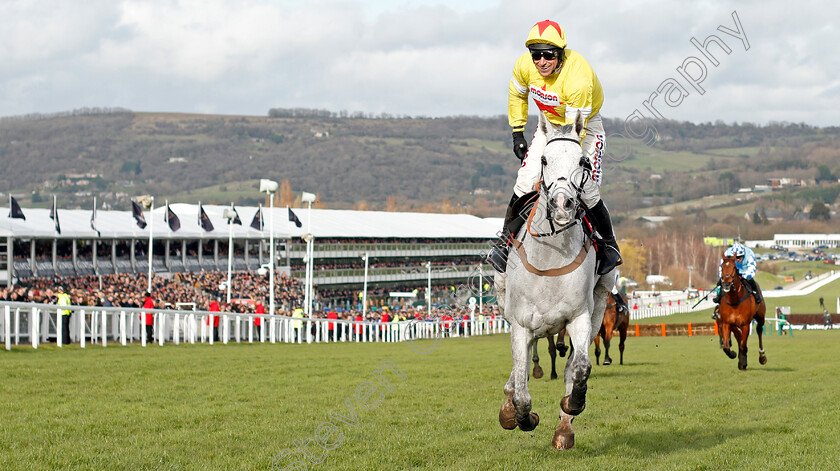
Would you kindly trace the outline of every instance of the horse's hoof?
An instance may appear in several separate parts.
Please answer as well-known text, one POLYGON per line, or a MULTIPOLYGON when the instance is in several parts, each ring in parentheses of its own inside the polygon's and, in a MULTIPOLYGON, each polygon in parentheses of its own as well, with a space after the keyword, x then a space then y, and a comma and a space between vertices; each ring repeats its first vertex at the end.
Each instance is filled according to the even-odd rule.
POLYGON ((508 400, 501 408, 499 414, 499 422, 502 427, 507 430, 514 430, 517 426, 515 409, 512 403, 508 400))
POLYGON ((568 347, 564 346, 563 347, 559 347, 558 346, 557 351, 560 357, 565 357, 566 353, 567 353, 568 347))
POLYGON ((760 355, 759 359, 759 363, 762 365, 765 365, 767 362, 767 357, 764 355, 760 355))
POLYGON ((552 441, 552 445, 555 449, 562 450, 568 450, 574 447, 574 434, 571 423, 573 418, 561 415, 561 419, 555 431, 554 437, 552 441))
POLYGON ((550 375, 550 379, 553 380, 554 380, 558 379, 558 376, 554 373, 553 373, 550 375))
POLYGON ((566 433, 562 432, 558 429, 555 433, 552 443, 552 445, 555 449, 562 450, 569 450, 573 448, 575 441, 573 432, 566 433))
POLYGON ((567 414, 572 416, 576 416, 582 413, 585 408, 585 403, 579 408, 573 409, 569 404, 570 400, 570 396, 568 395, 563 397, 561 401, 561 408, 563 412, 567 414))
POLYGON ((542 368, 539 365, 535 366, 533 372, 533 376, 535 379, 539 379, 543 377, 544 373, 542 368))
POLYGON ((737 355, 734 351, 728 350, 730 351, 725 351, 726 355, 731 359, 735 359, 737 356, 737 355))
POLYGON ((525 419, 521 419, 517 418, 517 422, 521 431, 529 432, 535 429, 539 423, 539 416, 534 412, 530 412, 529 416, 525 419))
POLYGON ((605 360, 603 364, 604 366, 608 366, 611 365, 612 362, 611 359, 605 359, 605 360))

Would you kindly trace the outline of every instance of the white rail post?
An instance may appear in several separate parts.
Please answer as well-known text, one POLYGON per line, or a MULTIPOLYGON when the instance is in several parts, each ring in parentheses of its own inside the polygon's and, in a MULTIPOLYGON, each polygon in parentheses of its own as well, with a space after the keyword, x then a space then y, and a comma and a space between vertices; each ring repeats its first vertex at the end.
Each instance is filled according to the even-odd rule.
POLYGON ((173 341, 175 345, 179 345, 179 340, 180 318, 180 313, 176 312, 174 316, 173 337, 173 341))
POLYGON ((4 336, 6 348, 7 352, 11 350, 11 336, 10 321, 11 317, 10 308, 9 306, 5 306, 4 313, 4 336))
POLYGON ((20 308, 16 308, 15 313, 15 345, 19 345, 20 335, 20 308))
POLYGON ((254 317, 249 317, 248 324, 248 341, 249 343, 253 343, 254 323, 254 317))
POLYGON ((223 344, 227 344, 229 340, 229 318, 227 314, 224 314, 222 317, 223 324, 224 324, 222 329, 223 333, 223 338, 222 340, 223 344))
MULTIPOLYGON (((56 341, 57 347, 62 348, 63 344, 63 315, 60 314, 58 310, 56 310, 56 341)), ((50 313, 47 313, 48 318, 50 313)))
POLYGON ((108 313, 105 311, 101 311, 101 339, 103 347, 107 347, 107 319, 108 313))
POLYGON ((40 324, 40 318, 37 308, 33 307, 31 310, 30 331, 30 338, 33 348, 36 349, 38 348, 38 344, 39 334, 38 328, 40 324))
POLYGON ((237 343, 240 343, 241 337, 241 319, 240 315, 237 314, 235 318, 235 338, 237 343))
POLYGON ((139 324, 140 328, 141 346, 146 347, 147 340, 146 336, 146 332, 145 328, 146 320, 145 318, 150 314, 146 312, 140 313, 140 319, 139 324))
POLYGON ((209 345, 213 345, 215 341, 215 331, 216 333, 215 324, 216 320, 215 318, 215 314, 211 314, 208 318, 208 331, 209 345))
POLYGON ((81 309, 77 315, 77 320, 79 323, 79 340, 81 348, 85 348, 85 311, 81 309))
POLYGON ((158 314, 159 325, 158 334, 158 338, 159 346, 163 346, 165 342, 166 334, 166 327, 167 315, 163 313, 158 314))
POLYGON ((120 342, 122 346, 126 346, 127 342, 126 321, 126 312, 121 310, 119 320, 119 326, 120 342))

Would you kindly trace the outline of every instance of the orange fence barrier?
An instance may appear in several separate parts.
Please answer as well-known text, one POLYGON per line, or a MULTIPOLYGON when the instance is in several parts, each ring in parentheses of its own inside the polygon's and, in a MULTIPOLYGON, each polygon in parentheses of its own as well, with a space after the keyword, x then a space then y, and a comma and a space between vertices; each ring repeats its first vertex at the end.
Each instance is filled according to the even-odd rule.
POLYGON ((632 324, 628 330, 629 335, 638 337, 645 336, 680 336, 685 335, 690 336, 713 335, 718 335, 716 323, 710 322, 708 323, 665 324, 632 324))

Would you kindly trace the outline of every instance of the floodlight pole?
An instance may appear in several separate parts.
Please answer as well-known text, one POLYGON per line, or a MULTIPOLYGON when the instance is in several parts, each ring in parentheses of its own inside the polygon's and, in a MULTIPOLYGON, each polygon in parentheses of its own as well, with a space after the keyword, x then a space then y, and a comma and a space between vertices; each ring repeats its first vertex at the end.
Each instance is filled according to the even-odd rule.
POLYGON ((269 218, 270 232, 269 230, 270 238, 270 259, 269 263, 270 269, 269 277, 270 287, 270 315, 274 315, 275 311, 275 300, 274 277, 275 252, 274 243, 274 234, 273 230, 274 226, 273 222, 274 216, 273 206, 274 200, 274 192, 268 191, 267 192, 270 198, 270 209, 269 218))
POLYGON ((432 313, 432 309, 431 304, 432 304, 431 285, 431 267, 432 265, 430 260, 426 264, 428 271, 427 299, 428 314, 428 318, 431 318, 432 313))
MULTIPOLYGON (((231 288, 232 272, 233 250, 232 227, 233 229, 233 219, 227 217, 229 228, 228 263, 227 281, 226 285, 227 291, 227 303, 229 307, 231 300, 231 288)), ((231 213, 233 210, 233 203, 231 203, 231 213)))
POLYGON ((151 199, 149 215, 150 219, 149 228, 148 267, 148 277, 147 290, 150 294, 152 291, 153 260, 153 233, 154 219, 153 215, 154 203, 154 196, 151 196, 151 199))
POLYGON ((366 251, 361 257, 365 261, 364 272, 364 278, 362 299, 363 309, 363 318, 366 318, 367 298, 368 271, 369 269, 369 255, 366 251))

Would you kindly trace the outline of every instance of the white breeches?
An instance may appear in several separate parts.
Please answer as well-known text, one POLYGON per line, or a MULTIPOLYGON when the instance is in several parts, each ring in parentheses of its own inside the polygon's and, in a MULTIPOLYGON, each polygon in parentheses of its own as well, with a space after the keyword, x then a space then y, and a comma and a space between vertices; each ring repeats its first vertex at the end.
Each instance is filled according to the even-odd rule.
MULTIPOLYGON (((606 144, 605 133, 600 113, 589 118, 586 127, 586 134, 581 144, 584 156, 588 158, 592 166, 592 178, 586 180, 581 196, 584 203, 588 208, 592 208, 601 199, 599 187, 602 180, 602 159, 606 144)), ((544 133, 540 131, 538 127, 530 145, 527 154, 520 167, 514 189, 514 193, 519 196, 534 190, 541 173, 541 158, 547 141, 544 133)))

